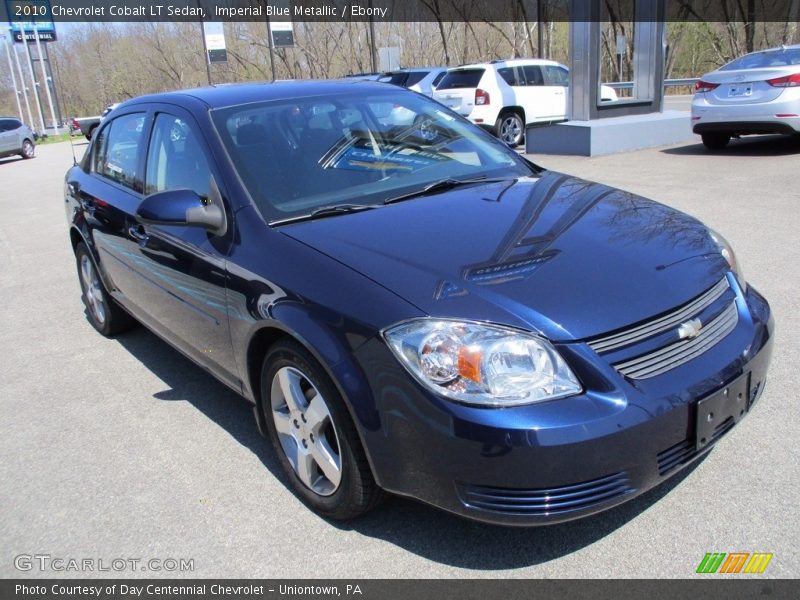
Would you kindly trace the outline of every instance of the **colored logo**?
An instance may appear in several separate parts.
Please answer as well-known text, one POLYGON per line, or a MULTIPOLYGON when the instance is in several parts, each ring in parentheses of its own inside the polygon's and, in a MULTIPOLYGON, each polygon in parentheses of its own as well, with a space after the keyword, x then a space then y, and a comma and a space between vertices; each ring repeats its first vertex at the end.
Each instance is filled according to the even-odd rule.
POLYGON ((712 574, 716 573, 725 574, 737 574, 741 573, 754 574, 760 574, 764 572, 773 557, 773 553, 752 553, 740 552, 738 553, 706 553, 704 557, 697 568, 696 572, 702 574, 712 574))

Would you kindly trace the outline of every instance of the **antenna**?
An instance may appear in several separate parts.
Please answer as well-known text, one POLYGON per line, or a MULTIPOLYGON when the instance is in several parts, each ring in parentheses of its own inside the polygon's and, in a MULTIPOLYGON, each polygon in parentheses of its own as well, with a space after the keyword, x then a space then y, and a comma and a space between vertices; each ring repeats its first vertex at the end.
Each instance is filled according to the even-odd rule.
POLYGON ((72 131, 72 127, 68 125, 67 130, 68 135, 72 153, 73 157, 73 166, 77 166, 78 162, 76 156, 74 147, 72 131))

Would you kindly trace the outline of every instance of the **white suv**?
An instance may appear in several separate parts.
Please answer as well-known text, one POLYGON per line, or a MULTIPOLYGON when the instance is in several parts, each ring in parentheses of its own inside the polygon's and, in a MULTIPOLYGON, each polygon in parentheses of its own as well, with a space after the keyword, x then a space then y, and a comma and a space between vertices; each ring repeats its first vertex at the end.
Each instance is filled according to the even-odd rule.
MULTIPOLYGON (((566 103, 569 75, 567 67, 553 61, 537 59, 516 59, 461 66, 448 71, 437 87, 433 98, 477 124, 489 130, 512 147, 520 144, 524 138, 525 125, 531 123, 560 121, 566 119, 566 103)), ((601 101, 612 101, 617 99, 615 91, 604 84, 601 88, 601 101)))

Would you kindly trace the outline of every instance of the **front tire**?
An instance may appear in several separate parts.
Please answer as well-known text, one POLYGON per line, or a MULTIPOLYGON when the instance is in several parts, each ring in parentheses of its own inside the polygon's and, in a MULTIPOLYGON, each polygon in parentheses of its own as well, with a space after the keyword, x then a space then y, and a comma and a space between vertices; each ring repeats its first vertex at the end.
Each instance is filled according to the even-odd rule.
POLYGON ((719 133, 705 133, 701 135, 702 141, 705 147, 710 150, 716 151, 724 149, 729 144, 731 137, 729 134, 719 133))
POLYGON ((382 492, 375 482, 359 438, 344 402, 335 387, 321 367, 303 347, 292 341, 278 341, 265 356, 261 372, 261 387, 262 409, 270 440, 296 494, 311 508, 322 515, 337 520, 345 520, 359 517, 373 508, 382 497, 382 492))
POLYGON ((497 137, 509 146, 513 148, 521 144, 524 137, 524 123, 522 118, 517 112, 507 112, 501 114, 496 121, 496 127, 497 137))
POLYGON ((86 307, 87 317, 92 326, 100 333, 106 337, 110 337, 131 328, 135 323, 132 317, 126 312, 110 297, 101 280, 94 260, 85 244, 81 241, 75 249, 76 260, 79 278, 82 291, 82 299, 86 307))
POLYGON ((20 154, 23 159, 32 159, 35 155, 35 147, 32 141, 27 138, 23 140, 22 148, 20 154))

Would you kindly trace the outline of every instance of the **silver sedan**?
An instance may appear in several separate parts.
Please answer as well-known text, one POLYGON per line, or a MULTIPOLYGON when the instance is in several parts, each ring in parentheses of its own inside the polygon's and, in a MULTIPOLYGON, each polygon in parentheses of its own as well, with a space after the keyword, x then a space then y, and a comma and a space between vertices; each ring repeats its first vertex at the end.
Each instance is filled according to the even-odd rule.
POLYGON ((35 151, 35 134, 29 127, 16 118, 0 116, 0 158, 15 155, 19 155, 26 159, 33 158, 35 151))
POLYGON ((695 85, 695 93, 692 104, 692 121, 694 133, 700 134, 706 147, 715 151, 724 148, 733 137, 749 134, 783 134, 796 135, 800 133, 800 45, 792 45, 756 52, 743 56, 702 77, 695 85))

